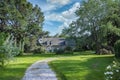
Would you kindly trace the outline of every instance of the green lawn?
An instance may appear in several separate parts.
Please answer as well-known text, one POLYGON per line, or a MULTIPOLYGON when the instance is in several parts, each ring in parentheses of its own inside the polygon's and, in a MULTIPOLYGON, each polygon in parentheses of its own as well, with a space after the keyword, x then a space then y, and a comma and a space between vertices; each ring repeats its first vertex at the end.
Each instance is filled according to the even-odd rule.
POLYGON ((26 69, 27 68, 33 63, 36 61, 50 57, 55 56, 51 54, 43 55, 45 54, 41 55, 43 54, 39 55, 29 55, 18 57, 15 58, 14 61, 10 62, 11 63, 7 65, 4 69, 2 68, 0 68, 0 80, 21 80, 21 79, 23 76, 26 69))
POLYGON ((109 55, 87 55, 90 53, 81 52, 83 53, 75 53, 73 56, 72 54, 70 55, 66 54, 68 55, 62 55, 46 54, 32 55, 28 55, 17 57, 15 57, 14 61, 10 62, 4 69, 2 68, 0 68, 0 80, 21 80, 21 78, 22 78, 24 74, 26 69, 33 63, 39 60, 40 60, 51 57, 60 57, 59 59, 54 61, 50 62, 50 64, 55 71, 56 71, 59 78, 59 79, 64 80, 103 80, 103 75, 105 67, 112 62, 113 58, 113 56, 109 55))
POLYGON ((53 61, 49 63, 51 67, 55 70, 59 79, 60 80, 104 80, 104 71, 107 65, 111 64, 113 60, 113 55, 75 55, 77 56, 73 56, 61 58, 55 61, 53 61))

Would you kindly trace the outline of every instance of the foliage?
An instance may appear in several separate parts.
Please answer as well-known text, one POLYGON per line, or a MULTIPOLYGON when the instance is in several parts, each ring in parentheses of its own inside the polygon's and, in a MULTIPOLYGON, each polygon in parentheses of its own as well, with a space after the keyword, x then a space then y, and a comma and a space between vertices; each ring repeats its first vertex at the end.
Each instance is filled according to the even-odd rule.
POLYGON ((13 1, 5 0, 1 0, 0 3, 0 31, 3 32, 11 34, 14 36, 14 40, 16 40, 17 48, 18 46, 20 50, 21 48, 21 54, 24 50, 23 51, 24 47, 25 42, 26 44, 25 38, 30 38, 31 35, 36 37, 36 41, 37 40, 40 33, 42 33, 42 24, 44 20, 44 18, 43 13, 42 13, 40 8, 36 5, 34 6, 29 2, 26 1, 28 0, 11 0, 13 1))
POLYGON ((65 52, 63 53, 68 54, 73 54, 73 52, 72 47, 68 46, 65 48, 65 52))
POLYGON ((12 44, 14 44, 13 37, 12 36, 8 36, 8 38, 6 38, 6 41, 3 41, 5 42, 1 41, 0 42, 3 42, 3 43, 4 44, 0 45, 0 62, 2 67, 12 59, 13 59, 13 57, 19 54, 19 50, 18 47, 14 47, 16 46, 12 44))
POLYGON ((112 64, 107 66, 106 68, 106 72, 104 73, 105 77, 105 80, 120 80, 120 63, 117 61, 113 61, 113 63, 112 64))
POLYGON ((78 19, 70 24, 68 28, 63 29, 63 31, 61 35, 66 35, 66 37, 70 37, 75 38, 77 45, 82 47, 87 46, 91 49, 93 49, 98 53, 99 50, 103 44, 107 44, 105 45, 113 47, 115 42, 120 38, 120 20, 120 1, 118 0, 84 0, 82 1, 81 2, 81 7, 76 12, 77 17, 78 15, 78 19))
POLYGON ((85 43, 85 44, 82 45, 87 45, 90 44, 91 42, 89 41, 92 41, 92 46, 94 43, 96 51, 99 50, 101 41, 104 39, 102 39, 103 35, 102 37, 103 33, 102 35, 103 31, 102 33, 103 29, 102 31, 101 28, 102 30, 100 22, 106 15, 106 7, 105 3, 106 5, 105 1, 99 0, 100 1, 93 0, 89 0, 87 1, 83 1, 82 3, 82 7, 80 8, 79 9, 76 13, 79 18, 79 19, 74 22, 70 24, 70 28, 66 29, 64 32, 68 31, 68 35, 69 34, 73 36, 82 38, 83 43, 85 43), (86 43, 86 42, 89 43, 87 44, 86 43), (87 41, 85 40, 88 40, 88 42, 87 41))
POLYGON ((64 54, 73 54, 75 52, 71 51, 65 51, 64 54))
POLYGON ((116 41, 116 42, 114 46, 115 53, 115 57, 120 57, 120 40, 116 41))
POLYGON ((66 46, 65 50, 68 51, 72 51, 72 48, 70 46, 66 46))
POLYGON ((35 49, 33 51, 34 54, 40 54, 45 53, 45 48, 41 46, 39 47, 38 47, 35 49))
POLYGON ((57 55, 58 54, 73 54, 73 51, 71 47, 68 46, 64 49, 56 49, 58 48, 54 49, 54 51, 57 55))
POLYGON ((56 49, 54 50, 56 54, 64 54, 65 51, 62 49, 56 49))

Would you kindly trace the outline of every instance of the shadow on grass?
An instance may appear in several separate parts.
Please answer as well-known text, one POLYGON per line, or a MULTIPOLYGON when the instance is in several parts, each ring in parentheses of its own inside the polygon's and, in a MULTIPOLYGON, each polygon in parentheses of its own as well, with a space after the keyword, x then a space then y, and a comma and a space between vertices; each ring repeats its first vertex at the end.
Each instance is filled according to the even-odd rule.
POLYGON ((21 80, 24 75, 25 72, 27 68, 25 68, 31 65, 26 63, 24 64, 16 64, 8 65, 8 66, 4 68, 0 68, 0 80, 21 80))
MULTIPOLYGON (((37 57, 35 56, 39 57, 37 56, 44 57, 61 57, 68 56, 72 56, 85 55, 95 55, 93 51, 84 51, 82 52, 75 52, 72 54, 61 54, 49 53, 37 54, 33 54, 21 56, 17 56, 20 57, 37 57)), ((26 54, 27 54, 27 53, 26 52, 26 54)))
POLYGON ((17 56, 18 57, 52 57, 56 55, 54 54, 33 54, 29 55, 17 56))
POLYGON ((54 69, 57 74, 59 78, 59 80, 104 80, 104 71, 107 65, 108 65, 113 61, 113 57, 111 56, 107 57, 103 56, 105 57, 95 57, 91 58, 87 57, 89 58, 85 57, 79 57, 82 59, 75 59, 75 60, 71 58, 72 59, 60 60, 54 61, 50 63, 50 66, 54 69))

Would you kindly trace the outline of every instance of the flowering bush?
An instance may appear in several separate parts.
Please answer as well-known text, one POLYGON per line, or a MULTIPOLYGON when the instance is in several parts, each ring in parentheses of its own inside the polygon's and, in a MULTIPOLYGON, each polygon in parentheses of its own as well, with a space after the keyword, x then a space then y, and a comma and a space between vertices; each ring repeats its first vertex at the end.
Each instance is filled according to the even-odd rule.
POLYGON ((120 63, 117 61, 113 61, 113 63, 112 64, 107 66, 106 68, 106 72, 104 73, 105 77, 105 80, 120 80, 120 63))

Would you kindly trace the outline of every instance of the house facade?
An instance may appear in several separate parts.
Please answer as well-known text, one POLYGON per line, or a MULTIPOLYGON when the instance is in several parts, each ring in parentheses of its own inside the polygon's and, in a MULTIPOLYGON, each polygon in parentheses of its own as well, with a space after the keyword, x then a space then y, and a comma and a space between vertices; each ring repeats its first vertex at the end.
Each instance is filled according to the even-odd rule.
POLYGON ((63 50, 67 47, 71 47, 73 50, 75 47, 75 41, 71 39, 57 38, 41 38, 38 40, 40 44, 44 47, 46 51, 50 52, 54 52, 56 50, 63 50))

